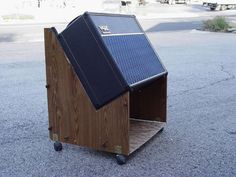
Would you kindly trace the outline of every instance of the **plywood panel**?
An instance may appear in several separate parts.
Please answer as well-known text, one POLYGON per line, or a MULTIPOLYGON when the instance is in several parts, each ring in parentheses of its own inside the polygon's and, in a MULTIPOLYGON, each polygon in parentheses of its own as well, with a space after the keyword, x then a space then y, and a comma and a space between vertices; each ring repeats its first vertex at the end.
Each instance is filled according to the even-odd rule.
POLYGON ((130 119, 130 132, 129 136, 130 140, 130 153, 131 153, 138 149, 138 148, 144 144, 155 135, 164 127, 165 123, 161 122, 154 121, 150 121, 137 119, 130 119))
POLYGON ((166 117, 167 97, 167 76, 165 75, 158 79, 152 83, 131 93, 130 96, 130 117, 133 117, 142 119, 155 120, 163 122, 166 122, 166 117))
POLYGON ((109 104, 98 110, 96 110, 90 101, 82 85, 70 64, 54 33, 51 29, 45 29, 45 44, 46 66, 47 83, 48 87, 47 91, 48 97, 49 125, 50 135, 51 139, 63 142, 70 143, 110 152, 120 153, 128 155, 129 153, 129 93, 126 93, 109 104))

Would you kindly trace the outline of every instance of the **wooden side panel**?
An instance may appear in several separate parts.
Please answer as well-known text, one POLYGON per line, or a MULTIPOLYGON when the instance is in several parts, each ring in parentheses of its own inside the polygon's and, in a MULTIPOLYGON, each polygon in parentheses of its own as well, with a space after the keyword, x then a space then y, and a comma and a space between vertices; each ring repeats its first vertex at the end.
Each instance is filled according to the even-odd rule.
POLYGON ((150 120, 154 120, 164 122, 166 122, 167 104, 167 76, 164 76, 147 86, 131 93, 130 96, 130 117, 132 118, 136 118, 150 120))
MULTIPOLYGON (((52 66, 54 65, 56 56, 55 55, 56 53, 51 51, 54 51, 56 47, 56 43, 55 38, 53 38, 52 34, 49 29, 45 29, 44 33, 45 45, 45 55, 46 75, 46 83, 52 83, 51 84, 51 86, 56 85, 57 85, 57 77, 55 77, 56 73, 55 74, 55 69, 51 69, 53 68, 52 66)), ((48 106, 49 126, 49 128, 50 138, 55 140, 59 137, 52 136, 57 132, 59 128, 58 124, 57 119, 55 119, 57 116, 57 111, 56 113, 57 108, 57 103, 56 98, 57 98, 55 94, 57 92, 52 92, 52 89, 48 90, 47 88, 48 106), (55 108, 56 106, 56 109, 55 109, 50 105, 54 105, 55 108), (52 128, 53 125, 53 130, 52 128)), ((46 89, 48 86, 48 88, 50 87, 46 84, 46 89)))
POLYGON ((109 104, 98 110, 96 110, 90 101, 81 83, 65 55, 54 33, 49 29, 45 29, 45 42, 46 64, 47 85, 49 118, 50 136, 52 140, 59 140, 59 141, 88 147, 100 150, 128 155, 129 153, 129 94, 128 92, 118 98, 109 104))

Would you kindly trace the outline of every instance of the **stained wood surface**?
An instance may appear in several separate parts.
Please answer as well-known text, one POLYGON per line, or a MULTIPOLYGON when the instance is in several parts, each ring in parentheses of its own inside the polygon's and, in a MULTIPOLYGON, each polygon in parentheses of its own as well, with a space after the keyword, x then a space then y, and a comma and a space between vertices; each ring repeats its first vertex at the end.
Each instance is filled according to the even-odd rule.
POLYGON ((45 47, 47 92, 48 98, 49 128, 50 138, 55 141, 59 141, 78 145, 105 151, 127 155, 133 152, 154 136, 157 132, 161 130, 165 124, 166 120, 166 105, 167 83, 167 78, 163 77, 151 84, 143 88, 131 93, 126 93, 109 104, 98 110, 94 108, 79 79, 75 73, 69 61, 59 43, 54 32, 50 29, 45 29, 45 47), (129 119, 130 116, 136 119, 129 119))
POLYGON ((164 122, 166 122, 166 117, 167 111, 166 113, 167 107, 167 76, 162 76, 162 77, 150 84, 140 89, 130 93, 130 117, 132 117, 142 119, 154 120, 164 122))
POLYGON ((48 90, 47 88, 48 100, 49 123, 50 136, 52 140, 59 140, 59 141, 88 147, 100 150, 128 155, 129 153, 129 93, 126 93, 109 104, 98 110, 96 110, 90 101, 81 83, 70 64, 54 33, 51 29, 45 29, 45 44, 46 66, 46 71, 48 90))
POLYGON ((130 144, 130 153, 134 152, 136 150, 144 144, 155 135, 164 127, 165 123, 161 122, 153 121, 142 120, 136 119, 130 119, 130 130, 129 134, 130 144))

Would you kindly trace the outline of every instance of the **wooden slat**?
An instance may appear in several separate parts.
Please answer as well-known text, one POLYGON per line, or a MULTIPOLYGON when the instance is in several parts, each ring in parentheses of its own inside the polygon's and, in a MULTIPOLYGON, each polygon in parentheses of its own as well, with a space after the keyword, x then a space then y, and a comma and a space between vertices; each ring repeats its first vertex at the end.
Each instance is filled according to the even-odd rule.
POLYGON ((144 144, 149 140, 155 135, 164 127, 165 123, 161 122, 154 121, 150 121, 135 119, 130 119, 130 130, 129 134, 130 142, 130 153, 134 152, 136 150, 144 144))
MULTIPOLYGON (((56 85, 57 79, 56 81, 55 73, 56 74, 52 68, 53 64, 54 66, 55 58, 55 52, 52 51, 56 48, 55 43, 56 43, 55 39, 52 34, 48 29, 45 29, 44 38, 45 36, 45 56, 46 74, 46 83, 53 83, 50 85, 56 85), (55 79, 51 79, 54 78, 55 78, 55 79)), ((54 119, 54 117, 57 117, 56 109, 49 105, 54 105, 54 107, 57 107, 55 98, 56 98, 55 92, 51 92, 52 90, 53 89, 47 90, 48 104, 49 123, 49 128, 50 130, 53 125, 53 129, 50 132, 50 138, 53 139, 53 134, 57 131, 59 127, 58 126, 57 119, 54 119)))
POLYGON ((49 29, 45 29, 45 43, 46 65, 47 85, 50 87, 47 89, 48 99, 49 123, 49 127, 51 127, 50 136, 52 140, 59 140, 59 141, 88 147, 100 150, 128 155, 129 153, 129 94, 128 92, 118 98, 109 104, 98 110, 96 110, 90 101, 81 83, 70 64, 54 33, 49 29))

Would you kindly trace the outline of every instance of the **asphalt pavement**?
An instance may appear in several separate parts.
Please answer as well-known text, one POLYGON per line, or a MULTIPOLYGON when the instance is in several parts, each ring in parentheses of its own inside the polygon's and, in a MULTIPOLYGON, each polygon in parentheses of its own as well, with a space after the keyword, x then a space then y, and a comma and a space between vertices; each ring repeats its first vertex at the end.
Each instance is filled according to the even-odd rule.
MULTIPOLYGON (((148 31, 148 36, 161 58, 169 73, 168 78, 168 123, 164 131, 153 139, 131 156, 126 165, 120 166, 116 164, 114 155, 77 146, 64 144, 63 152, 54 152, 53 143, 48 136, 48 124, 47 101, 45 81, 44 45, 42 40, 17 40, 0 42, 0 146, 0 177, 20 177, 35 176, 56 177, 60 176, 69 177, 79 176, 90 177, 95 176, 134 177, 142 176, 155 177, 159 176, 168 177, 236 177, 236 84, 235 80, 236 70, 236 52, 235 48, 236 38, 235 34, 205 32, 190 29, 175 31, 148 31)), ((142 23, 147 31, 151 29, 154 25, 153 21, 146 21, 142 23)))

